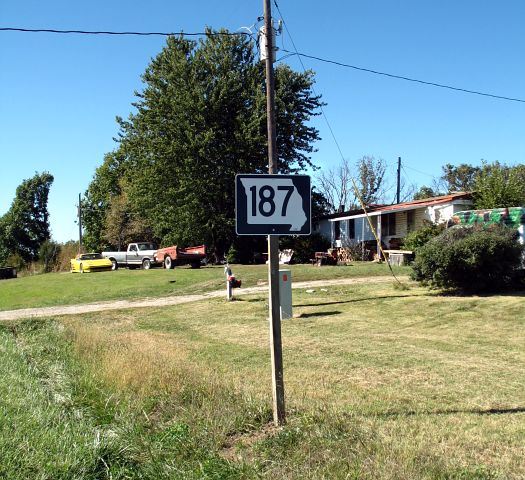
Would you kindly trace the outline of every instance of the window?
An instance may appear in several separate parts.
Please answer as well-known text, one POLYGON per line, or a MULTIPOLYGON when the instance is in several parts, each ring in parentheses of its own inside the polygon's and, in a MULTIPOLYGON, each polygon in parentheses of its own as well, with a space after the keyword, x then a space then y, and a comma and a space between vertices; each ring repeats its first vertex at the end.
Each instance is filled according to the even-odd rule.
POLYGON ((381 215, 381 228, 383 236, 389 236, 396 235, 396 213, 390 213, 385 215, 381 215))
POLYGON ((408 210, 407 213, 407 232, 411 232, 415 230, 415 210, 408 210))
POLYGON ((152 243, 140 243, 139 242, 138 247, 140 251, 152 250, 156 250, 156 246, 152 243))
POLYGON ((351 239, 355 239, 355 219, 349 219, 348 222, 348 238, 351 239))
POLYGON ((340 240, 341 234, 340 222, 339 221, 335 221, 337 222, 334 222, 334 232, 335 240, 340 240))

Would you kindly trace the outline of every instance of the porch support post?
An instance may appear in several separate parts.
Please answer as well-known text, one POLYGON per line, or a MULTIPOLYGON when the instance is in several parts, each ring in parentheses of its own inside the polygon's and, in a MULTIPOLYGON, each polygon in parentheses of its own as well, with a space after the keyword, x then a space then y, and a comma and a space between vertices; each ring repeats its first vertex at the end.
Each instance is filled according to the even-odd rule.
POLYGON ((381 245, 382 235, 381 220, 382 216, 380 213, 377 217, 377 235, 378 239, 377 246, 377 255, 380 260, 381 258, 381 245))
POLYGON ((362 254, 362 260, 366 259, 365 258, 365 218, 361 218, 361 234, 362 254))

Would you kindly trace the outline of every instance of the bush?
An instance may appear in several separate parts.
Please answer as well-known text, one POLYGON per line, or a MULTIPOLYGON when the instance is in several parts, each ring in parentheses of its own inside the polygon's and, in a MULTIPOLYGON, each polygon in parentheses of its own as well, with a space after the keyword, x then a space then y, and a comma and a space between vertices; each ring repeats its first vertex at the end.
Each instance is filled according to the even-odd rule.
POLYGON ((58 257, 56 263, 57 267, 57 271, 62 271, 64 272, 70 270, 70 260, 76 256, 79 250, 79 245, 78 241, 72 240, 60 245, 60 249, 58 257))
POLYGON ((48 273, 57 269, 57 263, 61 248, 59 244, 50 240, 45 240, 42 244, 39 250, 39 258, 42 263, 44 273, 48 273))
POLYGON ((262 254, 268 251, 267 238, 266 236, 252 236, 237 236, 226 253, 226 258, 229 263, 251 264, 252 263, 264 263, 262 254))
POLYGON ((340 254, 343 254, 350 261, 367 261, 371 259, 371 253, 369 249, 363 243, 354 240, 344 239, 342 243, 342 247, 340 250, 340 254))
POLYGON ((13 253, 7 257, 6 264, 6 266, 12 267, 16 268, 18 272, 20 272, 29 266, 27 264, 26 262, 21 255, 17 253, 13 253))
POLYGON ((498 224, 489 226, 455 227, 448 229, 418 249, 416 259, 413 265, 412 278, 424 284, 443 289, 462 291, 468 293, 498 291, 513 284, 517 277, 520 269, 523 247, 518 243, 516 231, 498 224))
POLYGON ((314 233, 308 236, 286 236, 280 237, 279 246, 280 250, 289 249, 295 250, 290 263, 309 263, 310 259, 314 258, 315 251, 326 251, 331 246, 328 240, 318 233, 314 233))
POLYGON ((229 249, 226 256, 227 262, 231 264, 241 263, 238 250, 234 244, 232 244, 229 249))
POLYGON ((402 245, 403 249, 412 251, 416 252, 430 240, 441 234, 445 228, 445 224, 435 224, 425 219, 421 228, 409 233, 404 239, 402 245))

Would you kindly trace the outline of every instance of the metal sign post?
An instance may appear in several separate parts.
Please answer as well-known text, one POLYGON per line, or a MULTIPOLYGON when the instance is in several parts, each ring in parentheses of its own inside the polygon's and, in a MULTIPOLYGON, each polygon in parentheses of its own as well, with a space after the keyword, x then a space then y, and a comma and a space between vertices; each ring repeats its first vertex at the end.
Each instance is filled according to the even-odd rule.
POLYGON ((236 179, 236 231, 238 235, 268 235, 269 269, 269 287, 270 340, 272 372, 274 424, 281 425, 285 422, 284 397, 284 383, 281 336, 281 314, 279 276, 279 235, 309 235, 311 231, 311 184, 310 177, 305 175, 263 175, 237 174, 236 179))
MULTIPOLYGON (((278 276, 278 236, 268 234, 269 282, 270 293, 269 297, 270 331, 270 338, 272 373, 273 416, 275 425, 285 424, 284 383, 281 336, 278 276)), ((266 78, 267 116, 269 170, 269 174, 278 173, 276 138, 275 93, 273 62, 273 24, 271 16, 271 5, 270 0, 264 0, 264 18, 266 42, 266 58, 265 62, 266 78)))
POLYGON ((279 285, 279 234, 310 234, 311 213, 310 178, 305 176, 278 175, 276 139, 276 127, 273 58, 274 47, 270 0, 264 0, 264 29, 266 53, 265 57, 268 142, 268 167, 269 175, 236 175, 236 230, 238 235, 268 235, 269 318, 272 376, 273 414, 275 424, 279 426, 285 423, 284 382, 281 335, 279 285))

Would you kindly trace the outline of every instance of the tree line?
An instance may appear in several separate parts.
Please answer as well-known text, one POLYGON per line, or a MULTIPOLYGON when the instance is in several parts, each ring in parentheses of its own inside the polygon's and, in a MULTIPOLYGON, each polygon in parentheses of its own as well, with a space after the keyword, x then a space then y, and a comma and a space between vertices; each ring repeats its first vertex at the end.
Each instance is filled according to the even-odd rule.
POLYGON ((442 176, 434 182, 432 186, 424 186, 415 194, 414 199, 432 197, 454 192, 473 192, 474 209, 495 208, 500 208, 512 206, 525 206, 525 165, 521 164, 509 166, 496 161, 491 163, 483 161, 481 167, 463 163, 457 166, 448 163, 442 167, 442 176))
POLYGON ((16 189, 15 197, 10 208, 0 219, 0 264, 8 264, 19 267, 38 259, 40 250, 43 244, 50 239, 49 213, 47 207, 49 192, 54 178, 49 172, 36 173, 32 178, 24 180, 16 189))
MULTIPOLYGON (((206 244, 219 259, 234 241, 235 195, 234 178, 237 173, 268 173, 265 76, 264 66, 255 56, 254 44, 249 37, 226 35, 208 35, 197 42, 171 36, 162 51, 152 60, 142 77, 144 89, 136 94, 135 110, 127 120, 116 118, 120 129, 115 150, 107 154, 87 190, 83 206, 85 231, 84 241, 88 249, 98 250, 105 246, 118 247, 138 238, 150 238, 161 244, 206 244)), ((314 166, 310 156, 319 137, 318 130, 309 125, 309 120, 318 113, 323 102, 312 90, 314 77, 312 72, 298 73, 281 63, 275 70, 278 164, 279 173, 295 173, 314 166)))
MULTIPOLYGON (((135 110, 127 120, 117 118, 120 129, 115 150, 107 154, 87 190, 84 205, 85 244, 88 249, 99 250, 104 247, 121 248, 130 241, 141 238, 154 240, 161 244, 207 244, 218 259, 222 258, 232 244, 237 250, 266 251, 263 238, 235 237, 234 177, 236 173, 267 173, 267 135, 264 67, 255 56, 254 42, 245 36, 209 35, 197 42, 171 37, 143 74, 144 89, 136 94, 135 110)), ((314 72, 297 73, 281 63, 276 69, 277 146, 279 173, 296 173, 309 168, 314 171, 317 186, 313 193, 313 213, 319 215, 357 206, 363 203, 393 203, 392 182, 387 176, 385 160, 364 155, 354 166, 346 160, 334 170, 319 170, 310 157, 320 133, 308 123, 314 116, 319 115, 323 105, 320 96, 313 94, 314 72)), ((490 207, 506 202, 513 204, 524 203, 523 190, 514 189, 512 194, 496 193, 498 181, 506 186, 506 193, 522 176, 521 167, 508 167, 497 163, 480 167, 445 165, 439 188, 424 187, 418 191, 411 185, 401 184, 401 201, 463 189, 476 190, 477 206, 490 207), (471 183, 462 182, 465 171, 469 172, 471 183)))
MULTIPOLYGON (((478 209, 525 205, 525 165, 508 166, 497 161, 490 163, 482 160, 480 167, 464 163, 457 166, 445 164, 439 177, 435 179, 430 186, 424 185, 419 188, 401 181, 400 190, 400 201, 419 200, 459 192, 472 192, 474 208, 478 209)), ((328 210, 332 213, 339 211, 361 208, 361 203, 366 205, 377 204, 393 204, 396 200, 392 193, 394 180, 387 176, 386 162, 382 159, 367 155, 353 163, 348 160, 343 160, 335 167, 320 172, 316 179, 319 190, 326 200, 328 210)))
MULTIPOLYGON (((230 249, 249 252, 266 251, 263 237, 236 237, 235 232, 235 174, 240 173, 268 173, 265 76, 264 66, 256 57, 255 45, 250 38, 208 30, 208 35, 196 42, 182 37, 169 37, 164 48, 150 63, 142 76, 143 89, 135 94, 134 110, 127 119, 117 117, 119 128, 115 149, 105 155, 102 163, 96 170, 82 201, 85 249, 93 251, 124 247, 128 242, 140 239, 185 246, 205 243, 218 260, 230 249)), ((354 162, 345 159, 333 169, 319 169, 313 162, 311 156, 320 137, 317 129, 310 125, 310 120, 321 112, 323 102, 313 89, 315 79, 312 71, 298 73, 282 63, 275 68, 278 165, 279 173, 297 173, 310 169, 314 171, 313 216, 373 203, 394 203, 392 179, 388 178, 385 160, 366 155, 354 162)), ((47 197, 54 178, 49 172, 44 172, 22 182, 10 209, 0 220, 0 261, 4 264, 15 256, 25 262, 51 257, 56 248, 50 238, 47 197)), ((474 191, 476 208, 487 208, 525 204, 525 165, 510 167, 503 164, 483 162, 481 166, 445 164, 442 176, 431 185, 416 190, 413 186, 401 184, 401 200, 424 198, 457 191, 474 191)))

